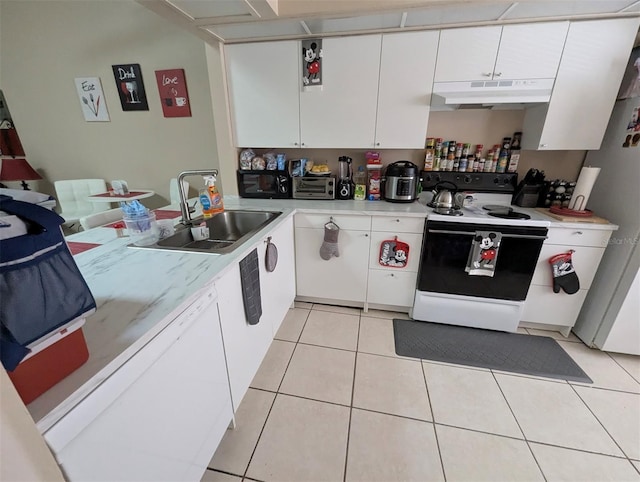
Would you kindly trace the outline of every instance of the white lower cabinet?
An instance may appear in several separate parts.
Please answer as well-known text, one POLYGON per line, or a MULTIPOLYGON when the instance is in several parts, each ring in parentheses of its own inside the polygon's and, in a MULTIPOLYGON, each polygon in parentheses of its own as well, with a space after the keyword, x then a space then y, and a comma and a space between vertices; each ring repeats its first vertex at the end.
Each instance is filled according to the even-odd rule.
POLYGON ((211 287, 201 298, 170 324, 48 431, 43 435, 69 481, 99 480, 174 481, 200 480, 233 415, 215 294, 211 287))
POLYGON ((261 293, 264 321, 270 324, 272 328, 272 334, 275 335, 286 315, 295 297, 296 292, 295 279, 295 256, 293 222, 292 217, 287 220, 276 230, 266 236, 258 247, 258 253, 260 269, 261 293), (270 272, 266 270, 265 261, 267 242, 269 238, 271 243, 275 245, 277 252, 277 263, 274 270, 270 272))
POLYGON ((424 218, 356 215, 335 215, 299 213, 295 219, 296 269, 297 296, 300 300, 341 303, 368 308, 369 304, 382 308, 399 309, 412 307, 421 252, 424 218), (397 236, 398 240, 408 243, 410 247, 407 266, 400 268, 379 265, 380 248, 383 241, 392 240, 397 236), (318 254, 324 238, 324 225, 331 219, 340 226, 339 243, 340 255, 324 261, 318 254))
POLYGON ((598 229, 551 227, 548 233, 548 238, 543 245, 527 296, 522 317, 524 322, 565 327, 567 334, 569 330, 575 323, 583 303, 587 295, 611 234, 610 230, 598 229), (580 284, 580 290, 570 296, 562 290, 558 293, 553 293, 553 280, 552 269, 548 261, 552 256, 570 251, 574 251, 572 255, 572 263, 580 284))
POLYGON ((411 307, 413 304, 416 286, 417 272, 402 271, 398 270, 394 271, 371 269, 369 272, 369 278, 367 294, 367 303, 374 305, 387 305, 399 307, 411 307))

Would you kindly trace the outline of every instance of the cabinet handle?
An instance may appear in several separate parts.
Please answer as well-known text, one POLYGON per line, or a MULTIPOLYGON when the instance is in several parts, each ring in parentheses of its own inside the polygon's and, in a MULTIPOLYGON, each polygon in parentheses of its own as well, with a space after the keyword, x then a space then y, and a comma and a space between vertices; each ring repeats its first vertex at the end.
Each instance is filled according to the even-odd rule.
POLYGON ((481 75, 486 77, 490 77, 493 75, 490 73, 486 73, 484 71, 481 75))
POLYGON ((572 234, 581 235, 584 233, 581 231, 577 231, 572 234))
POLYGON ((301 146, 305 146, 305 143, 301 143, 301 146))
POLYGON ((365 233, 364 236, 367 237, 370 235, 367 233, 365 233))
POLYGON ((540 144, 540 147, 547 147, 548 144, 540 144))
POLYGON ((500 77, 502 74, 502 72, 497 72, 495 73, 494 74, 495 77, 500 77))
POLYGON ((294 146, 298 146, 298 142, 294 142, 294 146))
POLYGON ((380 142, 378 142, 374 145, 379 146, 380 146, 380 142))
POLYGON ((394 273, 391 273, 390 276, 393 277, 394 277, 394 273))
POLYGON ((396 219, 396 223, 397 221, 399 224, 400 220, 401 219, 396 219))

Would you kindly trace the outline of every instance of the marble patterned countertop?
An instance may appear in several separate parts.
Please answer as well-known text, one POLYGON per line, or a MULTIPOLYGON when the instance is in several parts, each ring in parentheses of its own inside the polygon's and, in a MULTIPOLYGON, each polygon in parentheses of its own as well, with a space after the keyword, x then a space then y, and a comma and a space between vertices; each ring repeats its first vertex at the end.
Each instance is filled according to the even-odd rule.
MULTIPOLYGON (((245 256, 259 239, 297 211, 332 214, 338 213, 360 215, 427 217, 431 210, 422 203, 390 203, 382 201, 325 201, 243 199, 230 195, 223 200, 227 209, 272 210, 282 211, 283 215, 257 233, 231 253, 224 255, 189 253, 166 250, 134 249, 126 246, 131 243, 128 237, 118 237, 115 228, 101 227, 67 236, 68 241, 99 245, 73 256, 96 299, 97 308, 95 313, 87 317, 83 330, 90 354, 89 361, 27 406, 41 433, 45 432, 122 365, 198 298, 200 291, 209 286, 230 267, 245 256)), ((161 208, 167 210, 180 210, 176 204, 161 208)), ((598 224, 598 229, 615 229, 598 224)), ((550 218, 553 225, 565 225, 550 218)), ((179 216, 173 220, 179 223, 179 216)))

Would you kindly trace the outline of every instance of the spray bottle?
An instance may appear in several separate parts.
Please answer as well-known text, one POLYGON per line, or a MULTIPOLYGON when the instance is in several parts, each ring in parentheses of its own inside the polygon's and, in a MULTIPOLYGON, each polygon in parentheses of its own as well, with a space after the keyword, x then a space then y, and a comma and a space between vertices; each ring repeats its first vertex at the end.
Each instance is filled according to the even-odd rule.
POLYGON ((216 214, 224 211, 224 209, 222 197, 217 188, 215 183, 216 181, 216 177, 212 175, 207 176, 203 176, 205 183, 205 188, 200 190, 199 198, 202 205, 203 218, 209 218, 216 214))

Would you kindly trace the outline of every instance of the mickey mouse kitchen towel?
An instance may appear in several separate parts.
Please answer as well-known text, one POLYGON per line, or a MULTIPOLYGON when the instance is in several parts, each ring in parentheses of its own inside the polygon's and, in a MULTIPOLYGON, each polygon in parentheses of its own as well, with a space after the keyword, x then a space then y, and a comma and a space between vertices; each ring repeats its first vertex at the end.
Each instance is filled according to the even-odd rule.
POLYGON ((486 276, 493 277, 494 275, 499 248, 501 242, 502 234, 498 232, 480 231, 476 231, 474 237, 469 254, 465 270, 469 275, 480 276, 486 276))

